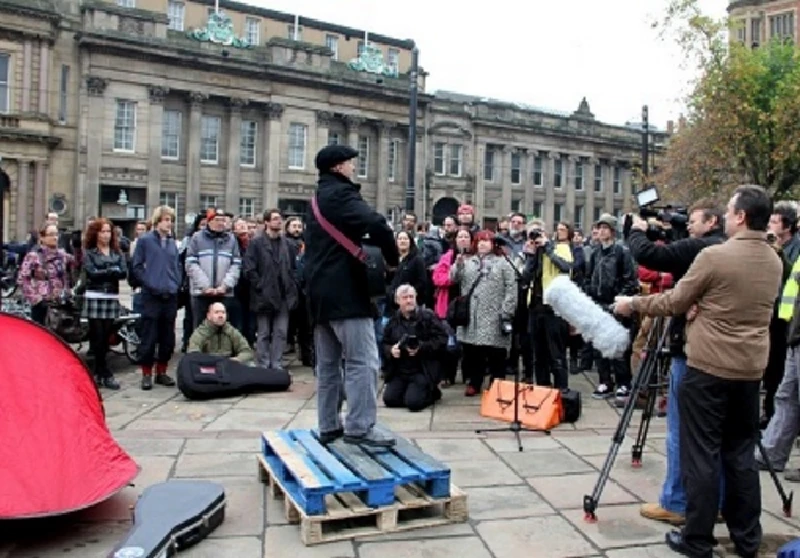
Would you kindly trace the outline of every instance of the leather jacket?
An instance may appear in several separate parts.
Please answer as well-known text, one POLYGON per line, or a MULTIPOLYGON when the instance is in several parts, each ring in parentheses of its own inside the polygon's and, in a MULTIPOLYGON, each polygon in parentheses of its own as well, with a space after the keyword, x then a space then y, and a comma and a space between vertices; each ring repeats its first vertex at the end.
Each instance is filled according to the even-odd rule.
POLYGON ((119 252, 111 251, 107 256, 100 252, 96 247, 85 252, 83 260, 83 267, 86 277, 86 291, 114 294, 119 294, 119 281, 127 278, 127 266, 124 256, 119 252))

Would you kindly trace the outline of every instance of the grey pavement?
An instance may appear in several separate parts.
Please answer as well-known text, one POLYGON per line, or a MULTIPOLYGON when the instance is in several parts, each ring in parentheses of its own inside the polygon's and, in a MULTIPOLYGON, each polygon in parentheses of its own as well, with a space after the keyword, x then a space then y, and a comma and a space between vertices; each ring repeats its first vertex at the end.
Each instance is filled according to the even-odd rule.
MULTIPOLYGON (((550 437, 538 432, 524 435, 524 452, 518 453, 512 433, 474 434, 476 428, 502 425, 479 416, 479 398, 465 398, 460 385, 444 390, 444 399, 431 409, 417 414, 380 407, 379 420, 452 467, 453 482, 468 494, 469 522, 309 547, 301 544, 298 525, 287 525, 281 501, 275 502, 258 479, 256 461, 262 430, 316 426, 314 379, 311 370, 290 362, 296 381, 290 393, 262 394, 208 402, 189 402, 173 388, 156 387, 148 393, 138 389, 139 374, 119 356, 111 359, 123 388, 118 393, 103 391, 107 422, 116 438, 143 469, 132 487, 91 510, 46 521, 18 523, 11 529, 0 529, 0 558, 53 558, 58 557, 105 558, 130 526, 130 507, 145 487, 174 477, 216 480, 225 486, 228 501, 226 522, 205 541, 178 555, 184 558, 291 556, 295 558, 406 557, 508 558, 522 555, 532 558, 586 557, 633 558, 674 556, 662 542, 669 527, 639 517, 639 504, 656 499, 664 473, 664 419, 653 418, 642 468, 630 468, 630 449, 641 414, 637 412, 600 502, 597 524, 584 523, 582 500, 596 482, 620 414, 609 403, 590 399, 594 374, 571 376, 571 384, 584 393, 583 416, 577 424, 559 426, 550 437)), ((780 516, 780 501, 766 474, 762 474, 764 510, 762 521, 767 538, 781 542, 800 535, 800 519, 780 516)), ((719 525, 718 535, 727 536, 724 525, 719 525)))

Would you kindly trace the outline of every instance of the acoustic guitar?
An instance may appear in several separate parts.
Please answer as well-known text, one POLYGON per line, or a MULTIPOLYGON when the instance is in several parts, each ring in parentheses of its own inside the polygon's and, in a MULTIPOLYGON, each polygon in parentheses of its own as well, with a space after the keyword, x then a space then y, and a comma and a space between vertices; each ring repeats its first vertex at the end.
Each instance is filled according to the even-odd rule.
POLYGON ((187 480, 174 480, 149 486, 138 499, 133 512, 133 525, 123 542, 115 547, 108 558, 168 558, 204 539, 223 522, 226 506, 224 489, 221 485, 211 482, 187 480))

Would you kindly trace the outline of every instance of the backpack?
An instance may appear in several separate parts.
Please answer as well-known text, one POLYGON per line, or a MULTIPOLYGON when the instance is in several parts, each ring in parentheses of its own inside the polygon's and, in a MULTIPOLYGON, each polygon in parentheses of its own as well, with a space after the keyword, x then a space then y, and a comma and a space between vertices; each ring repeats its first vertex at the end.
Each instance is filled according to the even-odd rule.
POLYGON ((437 239, 426 237, 422 241, 421 252, 426 269, 429 269, 437 264, 441 258, 442 254, 442 245, 437 239))

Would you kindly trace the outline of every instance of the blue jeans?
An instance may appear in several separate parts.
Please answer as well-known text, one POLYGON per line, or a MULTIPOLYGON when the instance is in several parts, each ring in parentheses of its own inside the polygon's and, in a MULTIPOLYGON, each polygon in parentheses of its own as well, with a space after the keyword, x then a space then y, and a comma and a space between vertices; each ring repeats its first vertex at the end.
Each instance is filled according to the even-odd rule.
MULTIPOLYGON (((686 509, 686 494, 683 483, 680 462, 680 436, 679 431, 680 421, 678 407, 678 395, 679 387, 687 371, 687 362, 685 357, 672 357, 669 388, 667 403, 666 458, 667 466, 666 475, 659 501, 661 508, 674 513, 685 515, 686 509)), ((724 494, 724 478, 721 478, 722 489, 720 495, 724 494)), ((720 501, 720 510, 723 505, 720 501)))

